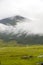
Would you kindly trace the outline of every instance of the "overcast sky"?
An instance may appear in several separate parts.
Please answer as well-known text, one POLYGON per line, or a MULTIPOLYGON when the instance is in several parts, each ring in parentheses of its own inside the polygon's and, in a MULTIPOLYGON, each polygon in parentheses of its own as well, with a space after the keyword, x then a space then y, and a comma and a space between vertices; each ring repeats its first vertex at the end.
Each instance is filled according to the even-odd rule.
POLYGON ((0 19, 2 19, 8 17, 15 16, 16 15, 20 15, 25 17, 29 19, 29 17, 32 21, 29 23, 28 21, 21 23, 17 23, 16 28, 15 28, 12 26, 10 26, 10 27, 3 24, 0 24, 0 31, 5 31, 5 30, 8 31, 10 30, 11 32, 13 28, 13 33, 14 31, 18 32, 19 30, 22 31, 20 30, 25 31, 29 33, 30 30, 32 32, 30 33, 39 34, 43 34, 43 0, 0 0, 0 19), (7 29, 8 30, 6 30, 6 29, 7 29))
POLYGON ((42 18, 43 20, 42 16, 43 18, 43 0, 0 0, 0 19, 7 17, 9 17, 15 15, 20 15, 25 16, 25 17, 34 19, 37 18, 42 18))

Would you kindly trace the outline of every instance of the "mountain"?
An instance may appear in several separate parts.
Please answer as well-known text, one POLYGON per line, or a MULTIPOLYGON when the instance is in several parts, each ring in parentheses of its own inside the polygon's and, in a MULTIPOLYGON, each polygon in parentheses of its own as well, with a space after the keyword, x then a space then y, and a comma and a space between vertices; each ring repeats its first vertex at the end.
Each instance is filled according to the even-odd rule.
MULTIPOLYGON (((43 35, 35 34, 34 33, 31 33, 31 31, 27 32, 29 28, 25 30, 26 27, 27 27, 27 25, 25 25, 33 21, 22 16, 19 16, 19 15, 13 16, 13 17, 9 17, 9 18, 7 18, 0 20, 0 23, 1 25, 0 25, 0 39, 4 40, 5 42, 8 42, 14 40, 17 41, 18 43, 20 43, 20 44, 43 44, 43 35), (21 24, 23 25, 24 24, 24 26, 21 26, 21 24), (28 21, 28 23, 26 23, 28 21), (25 23, 26 23, 26 24, 25 23), (24 26, 25 26, 25 27, 24 26)), ((29 24, 28 26, 31 25, 29 24)))
POLYGON ((8 25, 7 24, 15 25, 18 21, 19 22, 25 20, 25 17, 20 16, 18 15, 11 17, 0 20, 0 23, 8 25))

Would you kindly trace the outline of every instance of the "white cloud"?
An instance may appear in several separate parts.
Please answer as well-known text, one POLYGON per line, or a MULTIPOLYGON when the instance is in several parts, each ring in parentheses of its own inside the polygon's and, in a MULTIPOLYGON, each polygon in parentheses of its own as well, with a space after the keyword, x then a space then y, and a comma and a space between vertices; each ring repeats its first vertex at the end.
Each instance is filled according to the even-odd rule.
POLYGON ((35 18, 37 18, 38 13, 40 16, 42 12, 43 14, 43 2, 39 0, 2 0, 0 3, 0 19, 3 18, 11 16, 16 15, 16 14, 24 16, 29 18, 30 17, 34 19, 35 18))
POLYGON ((34 21, 34 20, 29 22, 27 19, 26 21, 22 22, 18 22, 15 26, 11 25, 5 25, 0 23, 0 33, 4 33, 8 34, 12 33, 13 34, 18 34, 18 32, 20 36, 22 33, 31 34, 43 34, 43 28, 42 30, 43 26, 43 23, 41 22, 38 21, 40 20, 36 21, 38 20, 34 21))
POLYGON ((11 30, 13 33, 15 30, 15 34, 19 32, 20 30, 20 33, 24 32, 24 31, 28 33, 29 35, 29 31, 31 33, 37 34, 41 34, 39 33, 43 34, 43 29, 42 31, 43 27, 43 1, 41 0, 1 0, 0 3, 0 19, 12 16, 17 15, 21 15, 28 18, 32 19, 33 20, 29 23, 28 21, 21 23, 17 23, 17 25, 15 27, 11 26, 7 26, 3 24, 0 24, 0 31, 4 32, 2 31, 6 32, 5 31, 7 32, 7 30, 10 34, 11 30))

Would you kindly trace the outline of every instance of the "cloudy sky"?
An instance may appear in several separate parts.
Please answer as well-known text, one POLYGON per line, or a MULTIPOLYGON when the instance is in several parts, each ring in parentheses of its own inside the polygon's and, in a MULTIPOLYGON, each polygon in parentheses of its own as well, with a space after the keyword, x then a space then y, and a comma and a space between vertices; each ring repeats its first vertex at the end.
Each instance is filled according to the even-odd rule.
MULTIPOLYGON (((29 23, 28 21, 21 23, 17 23, 16 28, 15 27, 13 31, 16 30, 14 31, 18 31, 22 29, 23 32, 23 30, 27 32, 31 31, 31 33, 39 34, 43 34, 43 29, 42 31, 43 27, 43 0, 0 0, 0 19, 7 18, 5 17, 10 17, 16 15, 20 15, 32 20, 33 21, 29 23)), ((0 24, 0 29, 1 27, 0 31, 5 31, 6 30, 6 26, 4 24, 0 24)), ((7 31, 8 31, 11 30, 10 31, 14 28, 12 26, 8 27, 10 26, 7 26, 7 31), (11 28, 12 29, 10 29, 10 28, 11 28), (8 30, 8 29, 9 29, 9 30, 8 30)))
POLYGON ((24 16, 30 18, 34 18, 32 19, 37 18, 42 18, 43 20, 42 16, 43 18, 43 0, 0 0, 0 19, 11 16, 16 15, 16 14, 24 16))

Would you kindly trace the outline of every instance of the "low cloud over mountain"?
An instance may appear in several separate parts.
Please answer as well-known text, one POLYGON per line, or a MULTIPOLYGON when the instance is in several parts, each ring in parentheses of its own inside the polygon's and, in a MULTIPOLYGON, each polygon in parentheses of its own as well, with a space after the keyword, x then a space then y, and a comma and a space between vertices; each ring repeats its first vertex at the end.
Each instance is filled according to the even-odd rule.
POLYGON ((24 17, 20 16, 16 15, 18 16, 11 17, 1 20, 0 21, 0 33, 4 33, 8 34, 12 33, 13 34, 18 34, 18 32, 20 36, 22 33, 26 33, 26 35, 34 34, 38 34, 39 35, 43 34, 43 29, 42 31, 43 25, 43 23, 42 22, 38 20, 34 20, 28 19, 24 17))
POLYGON ((43 41, 43 32, 42 27, 43 29, 43 23, 41 21, 37 20, 28 19, 22 16, 16 15, 18 16, 11 17, 4 19, 0 20, 0 39, 2 39, 6 41, 7 39, 7 41, 10 40, 15 40, 20 43, 40 43, 41 40, 42 42, 43 43, 42 39, 43 41))

